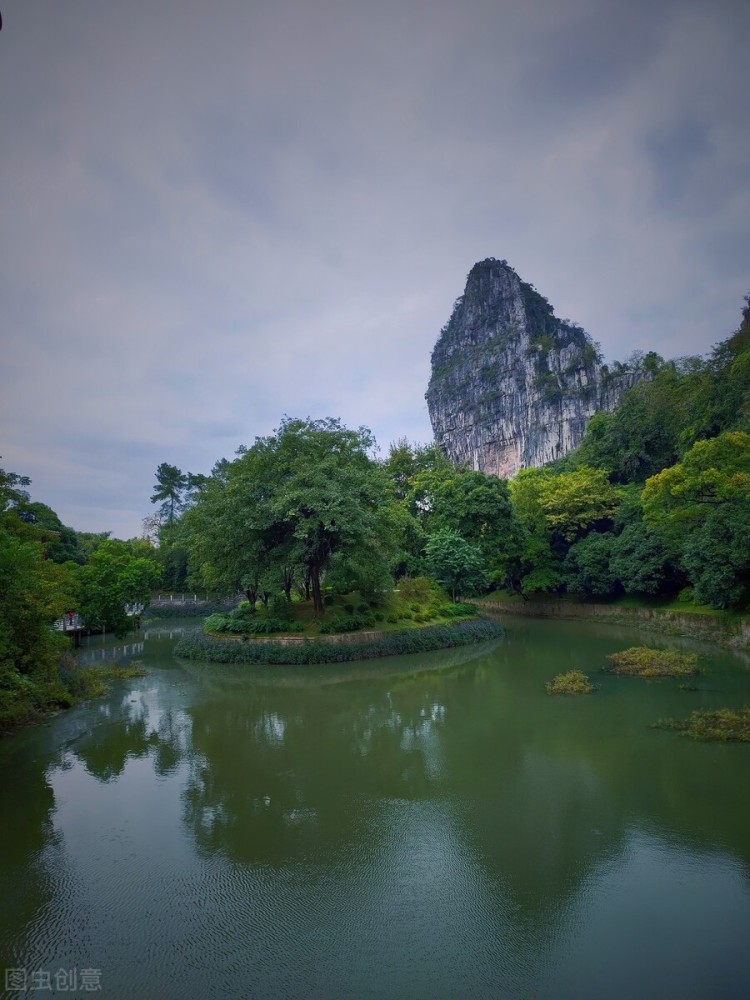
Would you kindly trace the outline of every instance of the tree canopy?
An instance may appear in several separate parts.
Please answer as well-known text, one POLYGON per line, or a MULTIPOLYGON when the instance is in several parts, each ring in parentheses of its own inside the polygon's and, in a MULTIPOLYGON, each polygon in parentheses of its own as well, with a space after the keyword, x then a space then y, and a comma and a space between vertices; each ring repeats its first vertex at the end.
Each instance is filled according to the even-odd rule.
POLYGON ((365 592, 385 584, 397 549, 397 514, 385 471, 369 454, 374 442, 368 429, 349 430, 334 418, 319 420, 285 419, 274 435, 259 439, 206 484, 185 519, 184 539, 197 572, 206 584, 231 592, 242 588, 252 601, 264 576, 272 575, 279 588, 291 570, 309 579, 315 610, 322 615, 324 608, 321 581, 325 572, 334 572, 365 592))

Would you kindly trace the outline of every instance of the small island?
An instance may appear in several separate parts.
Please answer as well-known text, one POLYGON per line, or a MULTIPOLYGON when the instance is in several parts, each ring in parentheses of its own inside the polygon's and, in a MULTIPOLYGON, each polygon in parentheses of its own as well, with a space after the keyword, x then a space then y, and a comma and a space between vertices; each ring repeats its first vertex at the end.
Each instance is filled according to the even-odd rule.
POLYGON ((459 646, 499 637, 504 633, 497 621, 480 617, 474 604, 453 602, 435 582, 425 577, 401 579, 397 588, 372 594, 367 600, 359 591, 343 594, 325 593, 323 600, 325 615, 317 615, 312 601, 274 597, 268 603, 241 601, 231 612, 210 614, 201 629, 188 634, 177 645, 175 654, 186 658, 223 662, 272 663, 307 663, 336 662, 459 646))

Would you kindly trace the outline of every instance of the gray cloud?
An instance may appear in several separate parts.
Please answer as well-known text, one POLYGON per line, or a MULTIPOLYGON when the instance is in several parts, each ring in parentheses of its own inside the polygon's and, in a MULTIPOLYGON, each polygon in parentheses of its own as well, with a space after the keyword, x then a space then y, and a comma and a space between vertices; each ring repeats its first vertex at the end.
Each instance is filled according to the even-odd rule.
POLYGON ((583 324, 612 358, 651 347, 668 356, 704 351, 736 327, 750 269, 750 131, 742 75, 750 15, 741 3, 531 2, 282 2, 271 6, 228 0, 103 5, 6 0, 0 46, 0 129, 2 149, 0 288, 3 303, 2 442, 3 465, 33 476, 33 492, 78 528, 137 534, 160 460, 207 473, 216 459, 278 426, 282 414, 342 417, 348 425, 370 424, 383 448, 403 434, 426 441, 431 433, 424 399, 430 351, 473 262, 488 255, 505 257, 565 315, 583 324))

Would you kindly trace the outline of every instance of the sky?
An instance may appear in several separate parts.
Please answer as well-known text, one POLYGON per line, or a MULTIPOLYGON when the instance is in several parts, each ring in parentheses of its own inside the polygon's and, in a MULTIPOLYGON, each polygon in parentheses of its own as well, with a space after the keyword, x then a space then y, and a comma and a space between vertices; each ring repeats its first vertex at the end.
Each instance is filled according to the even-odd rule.
POLYGON ((667 357, 704 353, 736 330, 750 285, 750 114, 746 68, 750 5, 742 0, 252 0, 129 0, 0 0, 0 450, 2 468, 32 477, 31 493, 75 529, 140 536, 161 461, 200 474, 290 417, 333 417, 372 429, 384 456, 397 438, 428 442, 432 436, 425 399, 432 349, 474 262, 502 257, 551 301, 558 316, 581 323, 611 360, 652 348, 667 357))

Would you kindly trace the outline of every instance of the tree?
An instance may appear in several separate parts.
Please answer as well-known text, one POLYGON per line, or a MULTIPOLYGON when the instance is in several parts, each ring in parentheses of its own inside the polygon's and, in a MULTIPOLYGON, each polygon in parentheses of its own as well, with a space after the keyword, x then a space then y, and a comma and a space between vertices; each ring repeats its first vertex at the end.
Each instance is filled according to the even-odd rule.
POLYGON ((617 510, 620 500, 618 490, 609 482, 605 471, 587 466, 581 466, 569 472, 556 473, 546 468, 521 470, 510 485, 514 509, 521 520, 533 520, 537 511, 541 511, 547 526, 552 534, 557 536, 562 542, 570 544, 591 529, 607 527, 617 510))
POLYGON ((70 561, 80 564, 86 563, 86 555, 79 541, 78 533, 73 529, 62 524, 58 515, 47 505, 37 502, 32 502, 25 505, 24 510, 33 516, 33 523, 40 539, 45 542, 45 554, 48 559, 61 564, 70 561))
POLYGON ((547 468, 522 469, 509 484, 513 509, 522 529, 519 557, 517 561, 516 586, 523 594, 539 591, 557 590, 565 581, 563 562, 571 545, 592 530, 602 531, 609 528, 620 501, 618 490, 610 484, 604 470, 581 466, 568 471, 560 472, 547 468))
POLYGON ((348 430, 337 419, 303 420, 286 418, 272 436, 257 439, 250 449, 240 449, 239 457, 205 485, 185 519, 184 535, 192 563, 205 582, 243 587, 250 600, 261 580, 274 573, 280 590, 288 570, 297 565, 303 577, 308 577, 316 614, 323 615, 322 575, 335 567, 339 579, 368 590, 386 584, 397 547, 398 516, 385 472, 368 454, 374 443, 368 429, 348 430))
POLYGON ((410 495, 414 509, 418 511, 426 535, 445 529, 453 531, 480 550, 487 569, 496 583, 504 582, 520 550, 520 527, 513 512, 507 481, 484 473, 447 466, 421 472, 412 478, 410 495))
POLYGON ((593 532, 577 542, 570 548, 565 561, 566 582, 568 590, 579 593, 585 597, 602 596, 609 596, 615 592, 617 578, 610 564, 615 537, 610 533, 599 533, 593 532))
POLYGON ((442 529, 430 537, 425 545, 426 563, 429 575, 452 593, 454 603, 458 593, 473 594, 485 589, 488 584, 488 579, 481 551, 463 539, 457 532, 446 529, 442 529))
POLYGON ((424 472, 448 472, 455 471, 445 454, 435 445, 426 445, 412 444, 403 436, 396 443, 391 443, 388 457, 384 463, 384 468, 393 485, 394 491, 398 499, 406 500, 413 491, 415 478, 424 472))
POLYGON ((588 424, 584 438, 576 453, 576 462, 605 469, 616 483, 641 482, 678 458, 680 433, 690 417, 692 377, 701 367, 700 359, 684 359, 680 362, 672 361, 660 364, 658 359, 650 368, 651 378, 639 382, 625 393, 613 413, 597 413, 588 424))
POLYGON ((614 540, 611 553, 611 570, 627 594, 639 594, 654 595, 678 591, 684 583, 684 576, 680 574, 678 553, 668 546, 661 532, 652 529, 639 520, 626 525, 614 540))
POLYGON ((725 504, 711 509, 702 525, 692 535, 685 545, 683 553, 683 563, 692 580, 696 599, 720 609, 746 606, 750 587, 750 539, 748 532, 750 505, 725 504))
POLYGON ((743 603, 747 582, 748 559, 747 526, 750 522, 750 435, 740 431, 727 431, 709 440, 696 442, 679 463, 664 470, 647 481, 642 494, 644 518, 647 525, 661 534, 668 544, 681 554, 681 562, 692 581, 698 598, 719 607, 732 607, 743 603))
POLYGON ((156 474, 156 486, 151 499, 152 504, 160 503, 160 512, 162 519, 171 525, 174 521, 175 517, 184 507, 184 495, 189 483, 189 475, 185 474, 177 467, 164 462, 158 466, 156 474))
POLYGON ((36 526, 33 513, 28 521, 19 516, 29 505, 29 478, 0 470, 0 576, 2 595, 0 602, 0 729, 29 717, 50 706, 61 703, 70 697, 60 681, 57 666, 61 655, 67 648, 69 642, 50 628, 54 620, 75 604, 75 580, 67 567, 56 564, 45 557, 45 546, 51 534, 36 526))
POLYGON ((27 489, 31 482, 29 477, 19 475, 0 468, 0 514, 14 508, 23 508, 29 502, 29 493, 27 489))
POLYGON ((681 526, 687 531, 703 521, 710 508, 726 504, 743 505, 750 499, 750 434, 739 431, 729 431, 709 440, 697 441, 685 455, 682 462, 663 470, 647 481, 642 494, 644 517, 648 523, 681 526))
POLYGON ((114 540, 105 540, 93 553, 88 563, 77 570, 80 596, 79 607, 83 619, 87 627, 109 629, 120 635, 126 634, 130 626, 130 619, 124 607, 129 604, 148 604, 151 588, 158 582, 159 572, 153 560, 143 555, 134 555, 129 549, 128 543, 114 540))

